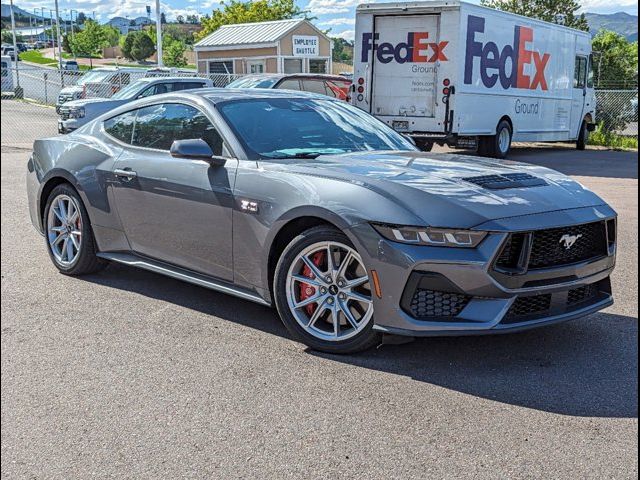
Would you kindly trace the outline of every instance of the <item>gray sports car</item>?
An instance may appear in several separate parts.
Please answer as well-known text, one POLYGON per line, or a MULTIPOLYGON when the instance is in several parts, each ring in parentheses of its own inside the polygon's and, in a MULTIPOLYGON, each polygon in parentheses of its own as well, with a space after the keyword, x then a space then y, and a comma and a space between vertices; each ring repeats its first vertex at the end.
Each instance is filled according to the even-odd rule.
POLYGON ((339 100, 300 92, 205 89, 186 93, 161 95, 130 103, 99 118, 69 135, 36 141, 28 166, 28 192, 32 222, 44 236, 53 264, 64 274, 79 275, 97 271, 111 261, 139 267, 276 308, 292 336, 315 349, 337 353, 355 352, 376 345, 382 332, 415 336, 509 332, 580 317, 613 304, 609 278, 616 261, 616 214, 601 198, 560 173, 540 167, 511 162, 419 152, 410 141, 367 114, 339 100))

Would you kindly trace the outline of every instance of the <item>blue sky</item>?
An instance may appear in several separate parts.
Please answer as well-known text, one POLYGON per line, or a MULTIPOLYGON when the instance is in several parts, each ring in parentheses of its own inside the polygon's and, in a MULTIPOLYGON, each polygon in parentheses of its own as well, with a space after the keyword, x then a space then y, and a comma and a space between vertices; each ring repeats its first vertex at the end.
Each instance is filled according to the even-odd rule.
MULTIPOLYGON (((354 11, 356 6, 366 0, 298 0, 298 4, 303 8, 309 10, 313 16, 317 17, 316 24, 323 29, 331 29, 331 34, 349 39, 353 39, 354 21, 354 11)), ((114 16, 122 16, 132 18, 142 15, 146 15, 146 5, 151 5, 153 11, 156 0, 59 0, 59 6, 63 17, 68 16, 70 9, 81 10, 90 15, 94 12, 100 21, 105 21, 114 16)), ((220 5, 216 0, 161 0, 161 8, 170 19, 180 15, 209 13, 220 5)), ((600 13, 612 13, 622 11, 637 15, 638 0, 618 0, 613 2, 609 0, 583 0, 582 4, 585 11, 600 13)), ((15 0, 14 5, 29 10, 43 6, 53 9, 53 1, 31 0, 15 0)), ((469 0, 475 4, 481 0, 469 0)))

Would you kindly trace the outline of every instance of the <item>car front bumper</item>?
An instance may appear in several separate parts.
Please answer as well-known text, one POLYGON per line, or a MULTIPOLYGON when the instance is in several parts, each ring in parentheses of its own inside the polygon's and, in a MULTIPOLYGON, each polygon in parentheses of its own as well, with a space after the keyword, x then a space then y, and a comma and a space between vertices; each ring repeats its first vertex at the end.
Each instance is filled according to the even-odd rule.
POLYGON ((369 270, 375 270, 380 284, 381 298, 374 296, 374 328, 382 332, 415 336, 460 335, 503 333, 537 327, 581 317, 605 308, 613 303, 609 278, 615 266, 615 244, 610 246, 607 255, 573 264, 533 271, 508 277, 495 274, 494 265, 510 233, 542 230, 596 222, 615 221, 616 213, 606 206, 579 209, 498 220, 476 228, 491 232, 478 247, 474 249, 416 246, 389 241, 383 238, 368 224, 356 225, 348 231, 369 270), (439 313, 439 315, 416 315, 416 308, 439 313))

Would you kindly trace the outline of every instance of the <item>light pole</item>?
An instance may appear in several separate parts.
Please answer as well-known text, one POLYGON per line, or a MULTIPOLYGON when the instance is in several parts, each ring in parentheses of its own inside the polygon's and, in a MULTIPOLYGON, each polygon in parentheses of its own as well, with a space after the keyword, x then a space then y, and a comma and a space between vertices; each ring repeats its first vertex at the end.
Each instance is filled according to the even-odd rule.
POLYGON ((162 46, 162 34, 161 17, 160 4, 160 0, 156 0, 156 29, 157 43, 156 47, 157 53, 157 67, 163 67, 163 62, 162 55, 163 57, 162 46))
POLYGON ((60 71, 61 78, 62 80, 62 56, 61 33, 59 7, 58 0, 55 0, 56 27, 56 32, 58 52, 58 63, 60 71))
MULTIPOLYGON (((13 0, 10 0, 10 16, 11 20, 12 34, 14 53, 15 60, 16 78, 16 90, 20 90, 20 82, 18 69, 19 61, 19 52, 17 46, 17 41, 15 29, 15 24, 14 11, 13 0)), ((20 98, 23 96, 21 95, 18 97, 20 98)))

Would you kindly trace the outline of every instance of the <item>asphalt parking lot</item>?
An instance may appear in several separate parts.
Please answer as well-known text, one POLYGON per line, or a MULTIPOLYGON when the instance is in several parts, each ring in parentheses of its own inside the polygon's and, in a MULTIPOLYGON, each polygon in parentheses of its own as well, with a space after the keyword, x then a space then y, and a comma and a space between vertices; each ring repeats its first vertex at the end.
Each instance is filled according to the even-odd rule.
POLYGON ((638 210, 637 153, 518 148, 512 158, 551 166, 575 177, 609 201, 620 214, 619 261, 613 280, 617 303, 613 307, 585 319, 520 334, 486 337, 420 339, 405 345, 386 345, 357 356, 339 357, 311 352, 291 340, 273 310, 147 272, 114 265, 96 275, 76 279, 57 274, 47 255, 43 241, 29 223, 24 181, 31 127, 44 113, 37 108, 26 110, 24 125, 3 121, 1 171, 2 415, 2 478, 77 478, 100 477, 162 478, 469 478, 638 478, 638 210), (20 138, 23 143, 9 144, 4 138, 20 138))

